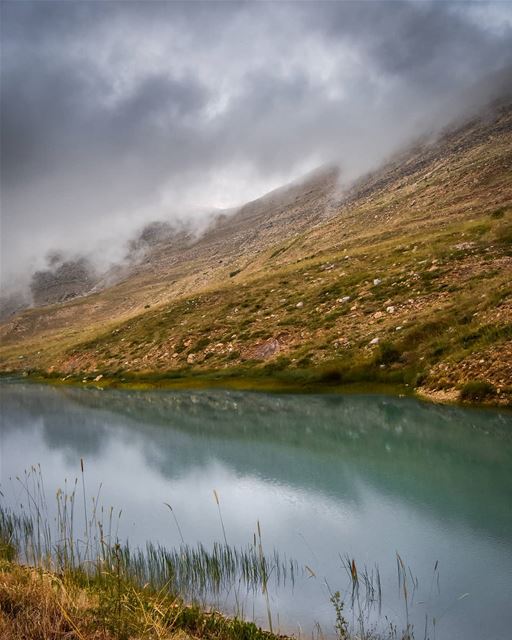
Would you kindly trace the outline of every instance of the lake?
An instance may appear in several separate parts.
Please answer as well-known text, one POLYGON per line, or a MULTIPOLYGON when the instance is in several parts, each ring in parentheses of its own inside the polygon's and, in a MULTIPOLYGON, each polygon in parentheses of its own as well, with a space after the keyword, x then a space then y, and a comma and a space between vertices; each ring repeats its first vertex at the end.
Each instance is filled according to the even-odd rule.
POLYGON ((503 640, 510 638, 512 618, 512 414, 507 411, 458 408, 378 395, 280 395, 224 391, 134 391, 49 386, 6 381, 1 383, 0 486, 5 504, 17 509, 25 494, 16 478, 33 465, 40 463, 50 506, 58 488, 80 476, 80 459, 84 462, 87 495, 100 497, 102 504, 120 509, 119 537, 141 547, 148 539, 171 547, 180 545, 180 531, 187 543, 223 541, 222 525, 213 491, 217 492, 228 544, 243 547, 252 541, 259 521, 265 552, 277 550, 300 566, 294 581, 271 586, 268 603, 261 593, 217 593, 214 603, 229 613, 242 596, 245 616, 267 626, 267 603, 276 629, 309 637, 321 628, 326 638, 334 636, 334 609, 328 598, 330 591, 340 590, 345 602, 345 618, 357 625, 357 610, 350 607, 350 578, 343 563, 347 557, 381 578, 381 613, 375 604, 365 623, 386 629, 386 617, 404 627, 406 617, 403 594, 398 588, 397 553, 403 561, 409 582, 408 613, 418 639, 427 636, 439 640, 503 640))

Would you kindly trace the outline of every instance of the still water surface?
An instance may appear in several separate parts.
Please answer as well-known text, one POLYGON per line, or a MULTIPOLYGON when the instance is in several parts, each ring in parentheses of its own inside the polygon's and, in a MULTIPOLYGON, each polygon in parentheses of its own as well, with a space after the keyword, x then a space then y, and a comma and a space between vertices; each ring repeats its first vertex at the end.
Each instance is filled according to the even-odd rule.
MULTIPOLYGON (((460 409, 380 396, 299 396, 213 391, 191 392, 137 392, 53 387, 16 383, 1 383, 0 488, 13 506, 22 499, 22 490, 14 478, 32 465, 40 462, 48 496, 80 473, 80 457, 85 461, 87 489, 93 496, 102 482, 101 502, 123 510, 118 533, 136 546, 150 539, 170 547, 179 545, 181 538, 165 502, 172 504, 186 542, 211 544, 223 539, 213 489, 219 496, 228 543, 243 546, 252 541, 257 521, 261 523, 264 547, 269 551, 275 548, 308 568, 291 584, 272 590, 270 602, 274 622, 282 630, 310 637, 318 622, 326 637, 332 636, 334 618, 327 585, 347 596, 347 574, 339 557, 348 554, 360 566, 379 567, 382 583, 382 615, 404 625, 404 607, 397 588, 397 550, 419 582, 409 610, 417 638, 423 638, 426 618, 430 636, 442 640, 506 640, 512 630, 512 415, 508 412, 460 409), (438 561, 439 583, 433 569, 438 561)), ((264 626, 267 620, 265 599, 258 593, 244 600, 245 614, 264 626)), ((233 606, 233 594, 226 594, 216 603, 228 610, 233 606)), ((353 620, 349 607, 345 616, 353 620)))

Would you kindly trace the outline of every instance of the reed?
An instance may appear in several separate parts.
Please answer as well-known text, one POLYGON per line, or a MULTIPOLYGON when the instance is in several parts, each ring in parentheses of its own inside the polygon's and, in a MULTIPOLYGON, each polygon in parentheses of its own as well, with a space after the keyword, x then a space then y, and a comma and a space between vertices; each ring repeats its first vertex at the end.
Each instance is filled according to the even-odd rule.
MULTIPOLYGON (((240 596, 261 593, 265 599, 269 636, 261 636, 248 634, 248 638, 273 637, 274 622, 270 604, 270 591, 282 587, 293 587, 297 577, 317 579, 315 572, 308 566, 300 567, 297 562, 274 550, 269 554, 264 551, 261 525, 258 520, 251 544, 239 548, 229 544, 223 519, 219 495, 213 492, 219 515, 222 539, 210 546, 186 544, 172 505, 165 503, 175 522, 181 542, 178 547, 170 549, 149 540, 143 547, 134 547, 119 538, 119 528, 122 512, 100 505, 101 485, 89 504, 87 499, 84 464, 80 461, 81 481, 64 482, 64 488, 56 491, 56 518, 50 519, 41 468, 35 465, 16 479, 26 500, 15 510, 6 506, 0 491, 0 561, 17 557, 20 563, 34 568, 39 572, 68 578, 88 589, 92 587, 102 593, 97 614, 106 626, 121 633, 136 626, 132 618, 127 622, 126 611, 136 612, 138 604, 143 608, 139 613, 153 631, 160 625, 175 624, 157 603, 165 600, 167 606, 178 601, 177 615, 184 617, 183 601, 205 609, 208 603, 232 593, 236 602, 235 621, 244 616, 240 596), (147 593, 151 593, 151 614, 144 603, 147 593), (77 495, 82 511, 77 508, 77 495)), ((375 620, 380 618, 382 610, 382 588, 379 567, 360 565, 349 555, 339 556, 348 581, 345 592, 328 588, 335 616, 334 629, 339 640, 350 638, 345 611, 351 611, 353 619, 350 626, 359 640, 387 638, 394 640, 410 640, 414 637, 409 611, 418 583, 398 552, 396 556, 398 589, 404 604, 405 629, 399 631, 392 623, 384 636, 375 632, 375 620)), ((439 587, 439 568, 436 562, 430 592, 439 587)), ((428 640, 429 626, 426 618, 424 640, 428 640)))
POLYGON ((179 547, 168 549, 157 543, 147 542, 144 548, 133 548, 128 542, 119 540, 118 530, 122 512, 98 506, 99 492, 92 502, 92 509, 87 509, 83 461, 81 461, 83 510, 81 521, 83 532, 77 532, 77 511, 76 507, 78 479, 56 492, 56 522, 51 526, 40 467, 33 467, 17 480, 23 489, 27 504, 20 507, 21 514, 0 503, 0 539, 3 545, 16 550, 22 562, 44 570, 57 572, 80 571, 91 580, 101 580, 105 572, 111 571, 141 587, 148 583, 157 589, 166 588, 173 593, 195 601, 229 591, 234 588, 252 592, 261 590, 265 595, 271 578, 276 586, 293 584, 299 568, 296 562, 283 557, 275 550, 269 557, 263 553, 260 524, 257 524, 258 534, 253 543, 240 548, 228 544, 218 494, 214 492, 222 528, 223 540, 208 548, 202 544, 192 545, 186 544, 172 507, 168 505, 177 525, 181 540, 179 547))

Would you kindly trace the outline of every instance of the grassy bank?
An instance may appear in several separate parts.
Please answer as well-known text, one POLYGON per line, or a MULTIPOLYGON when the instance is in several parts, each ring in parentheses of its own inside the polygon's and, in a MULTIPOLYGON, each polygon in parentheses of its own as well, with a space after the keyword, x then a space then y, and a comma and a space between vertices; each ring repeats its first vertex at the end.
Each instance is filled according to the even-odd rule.
POLYGON ((244 373, 237 369, 206 373, 193 373, 189 371, 162 373, 148 373, 125 372, 121 375, 107 372, 96 376, 63 374, 55 371, 50 373, 35 371, 21 375, 17 372, 0 372, 0 379, 25 381, 34 383, 49 384, 53 386, 74 386, 104 389, 125 389, 135 391, 168 390, 192 391, 213 389, 288 394, 379 394, 400 397, 415 397, 423 401, 459 405, 482 406, 507 408, 512 406, 509 388, 498 394, 496 387, 484 381, 472 381, 451 392, 420 387, 415 387, 406 382, 380 374, 373 379, 370 375, 351 381, 344 379, 343 371, 334 366, 315 371, 292 373, 282 372, 270 374, 262 370, 244 373))
POLYGON ((409 395, 414 392, 407 384, 389 381, 384 378, 363 380, 343 381, 337 369, 294 373, 280 372, 268 373, 264 371, 243 371, 238 368, 231 370, 194 373, 190 371, 162 373, 150 373, 124 372, 120 374, 104 373, 99 376, 66 375, 56 372, 35 372, 22 376, 15 372, 11 374, 0 374, 0 379, 15 379, 43 383, 48 383, 59 386, 91 386, 97 388, 124 388, 134 390, 146 390, 163 389, 182 390, 219 389, 276 393, 313 393, 317 394, 328 393, 380 393, 392 395, 409 395))
POLYGON ((0 562, 0 637, 6 640, 107 640, 154 638, 174 640, 208 639, 213 640, 277 640, 279 636, 262 630, 252 623, 224 616, 217 612, 204 610, 197 606, 185 604, 181 598, 173 596, 167 589, 156 590, 149 585, 142 587, 113 570, 106 569, 98 576, 92 578, 81 569, 56 572, 22 565, 13 560, 13 552, 4 546, 2 550, 0 562))

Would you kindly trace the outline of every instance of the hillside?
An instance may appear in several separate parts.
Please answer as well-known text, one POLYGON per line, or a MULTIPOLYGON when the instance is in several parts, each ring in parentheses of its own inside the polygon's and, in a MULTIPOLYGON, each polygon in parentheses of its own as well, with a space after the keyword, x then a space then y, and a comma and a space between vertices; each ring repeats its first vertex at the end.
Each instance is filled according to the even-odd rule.
POLYGON ((244 206, 236 214, 220 216, 201 237, 171 235, 147 244, 143 259, 115 286, 63 303, 23 311, 0 326, 0 367, 3 372, 37 372, 102 384, 107 379, 165 380, 204 377, 209 382, 246 379, 333 389, 347 382, 384 382, 417 388, 431 397, 454 399, 461 394, 467 399, 512 402, 512 108, 510 103, 446 133, 435 142, 419 143, 343 193, 338 186, 338 171, 328 168, 244 206))

